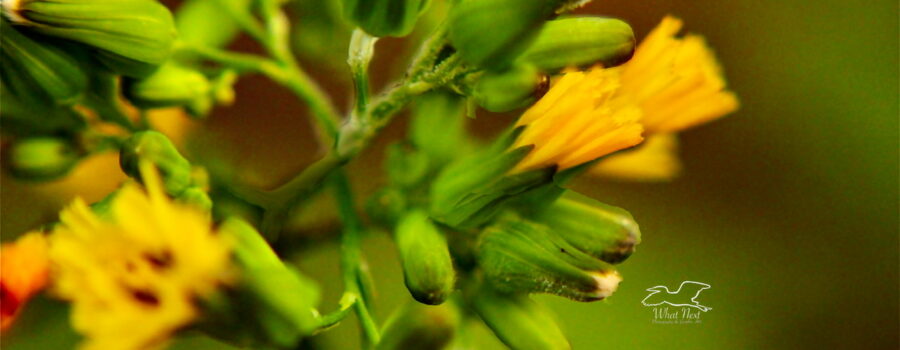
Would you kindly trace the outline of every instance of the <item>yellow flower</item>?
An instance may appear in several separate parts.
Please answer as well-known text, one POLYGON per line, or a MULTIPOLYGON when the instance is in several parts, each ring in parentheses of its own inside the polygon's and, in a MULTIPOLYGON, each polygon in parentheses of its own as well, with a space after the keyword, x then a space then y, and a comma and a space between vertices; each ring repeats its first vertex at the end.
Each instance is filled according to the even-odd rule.
POLYGON ((556 165, 558 170, 570 168, 593 160, 618 150, 633 146, 641 142, 642 127, 638 122, 641 115, 640 110, 615 96, 621 84, 615 71, 599 68, 595 68, 585 72, 568 72, 552 86, 546 95, 522 115, 516 125, 525 127, 512 148, 533 145, 533 150, 521 161, 517 165, 513 172, 542 168, 556 165))
POLYGON ((4 243, 0 249, 0 329, 5 330, 10 326, 24 305, 31 296, 45 287, 47 280, 48 271, 47 242, 45 236, 39 232, 31 232, 10 243, 4 243))
POLYGON ((677 137, 673 134, 658 134, 650 136, 640 145, 633 149, 614 154, 602 160, 589 171, 594 174, 615 178, 643 181, 666 181, 681 172, 681 163, 676 154, 677 146, 677 137))
POLYGON ((683 38, 674 37, 682 27, 682 21, 668 15, 661 22, 636 49, 633 57, 630 61, 615 69, 621 71, 621 86, 619 94, 639 105, 643 113, 641 121, 648 133, 676 132, 721 117, 738 109, 738 100, 732 92, 726 90, 726 84, 720 67, 714 55, 702 37, 688 34, 683 38))
POLYGON ((72 322, 75 329, 87 337, 82 349, 153 349, 163 346, 173 332, 189 324, 198 314, 196 299, 211 294, 218 286, 231 281, 230 243, 212 230, 209 216, 196 208, 174 202, 165 195, 158 174, 149 163, 142 163, 141 167, 147 190, 134 183, 126 184, 111 202, 109 213, 97 215, 79 198, 59 215, 61 221, 50 237, 50 255, 54 280, 53 289, 58 296, 72 302, 72 322))
POLYGON ((604 159, 591 169, 591 174, 641 180, 667 180, 677 175, 680 170, 680 164, 675 153, 676 137, 673 133, 716 119, 735 111, 740 106, 735 94, 727 90, 721 69, 713 53, 702 38, 696 35, 687 35, 683 38, 675 37, 682 26, 682 21, 667 15, 637 48, 632 59, 621 66, 611 69, 620 72, 621 86, 617 95, 639 106, 642 112, 640 123, 644 126, 649 142, 654 139, 659 140, 652 144, 644 145, 636 149, 618 153, 604 159))

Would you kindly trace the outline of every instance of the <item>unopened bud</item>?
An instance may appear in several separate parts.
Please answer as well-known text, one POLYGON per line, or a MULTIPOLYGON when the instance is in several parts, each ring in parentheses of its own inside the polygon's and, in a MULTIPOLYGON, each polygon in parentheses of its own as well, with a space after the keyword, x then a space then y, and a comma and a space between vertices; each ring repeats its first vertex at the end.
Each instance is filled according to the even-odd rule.
POLYGON ((501 136, 489 147, 471 155, 457 160, 442 170, 432 184, 430 194, 432 199, 430 208, 432 218, 456 229, 468 229, 484 225, 494 218, 510 200, 534 188, 552 181, 556 169, 546 168, 514 173, 509 172, 532 150, 533 146, 525 146, 514 149, 510 149, 515 139, 522 129, 517 128, 501 136))
POLYGON ((317 325, 317 313, 315 309, 319 299, 319 291, 315 282, 281 261, 259 233, 250 225, 240 219, 228 219, 220 225, 219 233, 228 237, 234 245, 234 257, 239 275, 237 286, 221 300, 206 304, 209 312, 201 327, 213 335, 248 347, 273 348, 294 348, 302 337, 310 334, 317 325))
POLYGON ((381 339, 377 345, 376 350, 400 350, 411 349, 434 350, 444 349, 452 340, 460 322, 458 310, 453 306, 446 304, 435 306, 430 306, 417 303, 408 303, 407 305, 397 310, 385 324, 381 339))
POLYGON ((4 0, 3 5, 3 12, 16 25, 26 26, 31 30, 44 34, 78 42, 99 49, 97 58, 116 73, 134 77, 146 76, 169 58, 176 36, 176 32, 171 13, 165 6, 154 0, 127 0, 105 1, 83 0, 4 0))
POLYGON ((169 194, 177 196, 183 192, 191 183, 191 165, 178 151, 172 142, 164 135, 155 131, 144 131, 133 134, 126 142, 120 154, 120 166, 126 174, 136 178, 141 177, 138 167, 139 160, 149 160, 160 171, 166 189, 169 194))
POLYGON ((556 0, 461 0, 452 7, 449 17, 449 39, 455 49, 468 63, 491 69, 503 69, 526 49, 539 30, 541 23, 551 15, 560 1, 556 0))
POLYGON ((34 137, 15 141, 8 153, 8 165, 12 175, 24 179, 42 181, 52 180, 66 175, 79 160, 79 155, 74 145, 65 140, 48 137, 34 137))
POLYGON ((500 72, 485 72, 477 81, 474 88, 473 96, 481 107, 491 112, 504 112, 527 106, 535 100, 535 91, 541 85, 542 76, 533 65, 521 64, 500 72))
POLYGON ((443 303, 453 290, 455 281, 455 273, 446 239, 443 234, 430 220, 424 211, 418 210, 407 213, 399 222, 396 229, 395 237, 404 273, 404 277, 407 288, 415 299, 423 304, 436 305, 443 303))
POLYGON ((534 41, 520 57, 519 61, 532 64, 547 72, 554 72, 566 67, 591 65, 599 62, 606 67, 617 65, 628 60, 633 54, 635 43, 634 35, 630 26, 625 22, 617 19, 600 17, 573 17, 547 21, 544 25, 534 41))
POLYGON ((143 108, 151 108, 190 105, 201 103, 211 106, 211 85, 208 79, 198 71, 187 68, 175 63, 168 63, 163 65, 152 74, 145 78, 134 80, 126 80, 124 86, 124 94, 135 106, 143 108))
POLYGON ((486 286, 481 286, 472 296, 471 303, 476 312, 484 322, 503 343, 513 350, 558 350, 571 349, 571 346, 551 315, 542 307, 523 294, 505 294, 492 290, 486 286))
POLYGON ((391 227, 397 222, 406 210, 406 200, 402 192, 395 188, 387 187, 379 190, 372 194, 367 201, 366 206, 366 211, 369 217, 375 222, 380 225, 391 227))
POLYGON ((484 272, 486 281, 500 291, 510 293, 551 293, 579 301, 592 301, 606 298, 615 291, 621 278, 612 266, 582 252, 551 232, 547 227, 519 218, 501 218, 498 223, 485 229, 480 240, 478 250, 478 261, 484 272))
POLYGON ((605 204, 572 191, 567 191, 564 195, 547 208, 536 213, 531 218, 535 221, 547 225, 554 234, 560 236, 573 246, 592 256, 613 264, 621 262, 628 258, 633 252, 636 245, 640 243, 640 231, 638 225, 630 214, 626 210, 605 204))
POLYGON ((87 76, 78 63, 76 58, 61 48, 41 42, 35 38, 12 27, 5 18, 0 20, 0 29, 4 35, 0 35, 0 52, 3 58, 2 70, 4 86, 13 89, 12 94, 31 103, 44 103, 48 101, 52 104, 68 105, 76 103, 84 91, 87 85, 87 76))
POLYGON ((397 37, 405 36, 411 32, 419 15, 428 4, 429 0, 343 0, 343 15, 348 21, 358 26, 371 35, 378 37, 390 36, 397 37))

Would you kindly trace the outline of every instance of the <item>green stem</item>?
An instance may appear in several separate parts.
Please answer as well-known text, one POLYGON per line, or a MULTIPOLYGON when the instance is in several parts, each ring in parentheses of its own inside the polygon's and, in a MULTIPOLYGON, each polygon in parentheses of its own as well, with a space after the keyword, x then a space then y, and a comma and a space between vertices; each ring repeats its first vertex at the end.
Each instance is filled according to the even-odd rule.
POLYGON ((370 314, 366 301, 362 297, 359 281, 361 265, 361 238, 363 227, 354 207, 352 192, 348 179, 342 171, 336 171, 332 177, 339 214, 344 226, 341 243, 341 256, 342 276, 346 291, 357 298, 353 306, 358 318, 364 342, 370 348, 380 342, 380 336, 377 325, 370 314))
MULTIPOLYGON (((418 78, 412 79, 408 77, 403 83, 392 87, 367 105, 363 113, 345 123, 339 131, 336 144, 326 155, 305 169, 291 180, 278 188, 269 192, 257 191, 250 191, 241 197, 265 209, 262 230, 271 239, 279 231, 288 211, 296 204, 313 194, 324 178, 351 159, 367 146, 378 132, 389 123, 396 114, 416 96, 435 88, 448 81, 458 73, 459 61, 452 56, 443 61, 436 67, 411 67, 409 71, 422 71, 418 78)), ((433 64, 437 59, 420 57, 415 62, 425 65, 433 64)), ((440 50, 426 50, 432 55, 437 55, 440 50)), ((435 35, 442 35, 439 30, 435 35)), ((433 43, 434 39, 427 41, 433 43)))
POLYGON ((316 125, 321 145, 330 148, 338 131, 338 126, 342 119, 340 114, 334 107, 330 97, 323 90, 301 67, 291 51, 290 42, 290 25, 286 15, 280 8, 281 2, 274 0, 266 0, 261 3, 261 13, 266 27, 267 37, 261 42, 268 52, 283 68, 283 76, 280 82, 294 92, 298 97, 306 102, 309 107, 316 125))
POLYGON ((258 55, 229 51, 211 47, 183 42, 176 43, 176 50, 190 53, 201 57, 205 59, 219 63, 239 72, 252 72, 261 73, 267 75, 277 75, 281 73, 277 64, 270 59, 258 55))

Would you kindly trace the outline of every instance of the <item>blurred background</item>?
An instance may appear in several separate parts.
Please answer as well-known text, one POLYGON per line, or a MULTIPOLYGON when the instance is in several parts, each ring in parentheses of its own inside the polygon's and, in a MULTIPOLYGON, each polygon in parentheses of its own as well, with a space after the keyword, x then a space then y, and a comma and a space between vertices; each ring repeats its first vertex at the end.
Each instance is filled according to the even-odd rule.
MULTIPOLYGON (((667 13, 684 18, 688 31, 703 34, 718 53, 730 85, 743 102, 738 113, 683 134, 681 152, 685 168, 683 176, 664 185, 619 182, 583 177, 574 185, 577 190, 630 211, 640 224, 644 240, 634 255, 619 268, 625 280, 609 301, 585 304, 550 296, 536 297, 555 312, 575 349, 665 348, 670 349, 719 348, 810 349, 827 348, 900 349, 898 256, 900 131, 898 109, 899 2, 892 0, 857 2, 833 0, 809 1, 742 0, 643 1, 603 0, 578 11, 619 17, 631 23, 640 39, 667 13), (652 310, 640 304, 650 286, 663 285, 675 288, 684 280, 702 281, 713 286, 703 294, 703 304, 712 307, 699 324, 654 324, 652 310)), ((216 110, 205 122, 181 123, 172 133, 186 133, 188 153, 195 159, 217 159, 242 170, 241 179, 261 187, 273 187, 316 158, 315 144, 302 105, 288 92, 262 78, 250 77, 238 83, 236 105, 216 110)), ((52 218, 78 192, 101 196, 122 181, 114 156, 92 158, 65 181, 34 186, 3 176, 0 227, 4 242, 52 218)), ((295 224, 282 244, 311 243, 294 257, 303 270, 323 284, 324 310, 331 310, 342 289, 338 276, 337 245, 333 242, 331 206, 320 201, 299 210, 295 224)), ((20 324, 2 338, 4 349, 68 349, 75 339, 58 304, 39 298, 22 316, 20 324)), ((368 236, 364 250, 376 283, 376 317, 382 322, 394 308, 409 300, 391 241, 386 234, 375 232, 368 236)), ((402 117, 349 169, 358 190, 365 195, 381 184, 381 156, 384 145, 402 135, 406 122, 402 117)), ((315 34, 316 18, 303 12, 307 2, 300 0, 297 34, 297 48, 345 54, 349 31, 324 38, 315 34)), ((376 88, 398 77, 409 48, 404 40, 380 40, 372 70, 376 88)), ((340 107, 349 104, 347 72, 342 59, 329 62, 304 56, 305 67, 325 84, 340 107)), ((358 347, 355 319, 310 340, 327 348, 344 349, 358 347)), ((482 114, 471 126, 487 135, 513 120, 513 116, 482 114)), ((199 337, 187 337, 173 347, 185 349, 220 348, 225 346, 199 337)), ((479 349, 502 348, 483 326, 472 325, 479 349)), ((239 40, 233 49, 255 50, 247 40, 239 40)))

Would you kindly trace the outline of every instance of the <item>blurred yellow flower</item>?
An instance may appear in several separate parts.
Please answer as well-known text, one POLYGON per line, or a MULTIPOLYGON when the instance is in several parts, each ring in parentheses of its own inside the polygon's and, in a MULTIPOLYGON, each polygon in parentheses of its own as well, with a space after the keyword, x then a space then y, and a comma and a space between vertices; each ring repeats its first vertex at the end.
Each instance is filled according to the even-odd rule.
POLYGON ((193 207, 174 202, 165 195, 158 174, 147 162, 140 166, 147 190, 134 183, 127 183, 111 202, 108 212, 97 215, 79 198, 59 215, 61 222, 50 236, 50 255, 54 280, 53 289, 58 296, 72 302, 72 326, 87 337, 82 349, 153 349, 163 346, 172 333, 190 323, 198 314, 196 299, 211 294, 218 286, 231 282, 230 243, 212 230, 211 220, 207 214, 193 207))
POLYGON ((47 282, 48 271, 47 242, 46 238, 41 232, 31 232, 10 243, 4 243, 0 249, 0 329, 5 330, 10 326, 24 305, 31 296, 44 288, 47 282))
MULTIPOLYGON (((644 127, 647 136, 665 133, 674 133, 716 119, 733 112, 740 106, 733 92, 727 90, 721 69, 713 53, 700 36, 688 34, 682 38, 675 37, 682 27, 682 21, 667 15, 637 48, 632 59, 621 66, 611 69, 620 73, 621 86, 617 95, 640 107, 642 114, 640 122, 644 127)), ((677 175, 681 168, 675 152, 676 136, 670 135, 658 139, 655 145, 644 145, 636 149, 618 153, 599 162, 597 166, 591 169, 591 174, 645 180, 667 180, 677 175)))
POLYGON ((643 129, 638 122, 641 114, 639 109, 614 96, 621 85, 615 71, 599 68, 595 68, 585 72, 568 72, 551 87, 547 94, 520 117, 517 125, 526 127, 515 141, 513 148, 532 145, 535 147, 524 159, 519 162, 513 172, 556 166, 558 170, 570 168, 593 160, 613 152, 636 145, 642 140, 641 134, 643 129))

